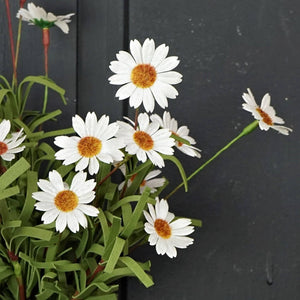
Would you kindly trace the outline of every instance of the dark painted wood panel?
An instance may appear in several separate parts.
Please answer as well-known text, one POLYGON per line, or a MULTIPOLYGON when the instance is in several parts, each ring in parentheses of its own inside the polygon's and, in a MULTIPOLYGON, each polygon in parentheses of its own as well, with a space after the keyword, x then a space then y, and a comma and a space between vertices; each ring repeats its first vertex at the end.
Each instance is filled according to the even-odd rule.
MULTIPOLYGON (((48 103, 48 112, 59 108, 63 111, 64 117, 59 119, 57 124, 51 124, 52 128, 57 127, 66 127, 71 125, 71 117, 75 114, 76 90, 76 37, 77 33, 76 26, 76 21, 77 17, 75 16, 70 24, 70 30, 69 34, 64 34, 59 28, 55 27, 50 29, 49 64, 49 77, 66 90, 65 96, 68 101, 67 107, 61 102, 60 97, 50 91, 48 103)), ((27 22, 22 22, 22 32, 19 63, 18 66, 18 80, 20 81, 25 77, 29 75, 44 75, 44 55, 42 43, 42 30, 35 26, 29 26, 27 22)), ((12 73, 8 31, 4 1, 1 1, 0 6, 1 39, 0 58, 1 65, 0 69, 0 73, 10 78, 12 73)), ((57 15, 62 15, 78 11, 76 1, 63 0, 55 2, 48 0, 43 1, 35 1, 34 4, 44 7, 46 11, 50 11, 57 15)), ((40 86, 35 86, 29 99, 28 104, 31 109, 41 109, 43 98, 43 90, 40 86)), ((10 6, 15 39, 17 35, 18 19, 15 17, 19 7, 19 1, 10 1, 10 6)))
MULTIPOLYGON (((179 192, 170 199, 170 208, 175 214, 203 219, 204 225, 193 234, 195 243, 186 250, 179 250, 176 260, 156 255, 154 247, 146 246, 134 253, 135 257, 143 261, 151 259, 155 286, 147 290, 133 278, 129 280, 128 299, 173 299, 246 300, 287 299, 296 300, 300 298, 299 276, 300 272, 300 245, 298 234, 300 229, 299 174, 299 152, 300 148, 299 129, 300 112, 299 99, 299 63, 298 54, 300 49, 299 30, 300 23, 298 13, 300 6, 298 1, 253 1, 247 0, 211 1, 175 0, 157 1, 144 1, 130 0, 130 38, 142 40, 148 37, 154 38, 157 44, 165 43, 170 46, 170 55, 178 55, 181 61, 177 69, 184 75, 182 84, 178 85, 179 99, 169 101, 169 112, 183 124, 188 125, 202 152, 202 161, 180 156, 188 173, 195 169, 195 165, 207 160, 224 144, 239 133, 241 129, 252 121, 251 115, 242 110, 242 94, 250 86, 259 103, 263 94, 270 91, 273 105, 294 131, 288 138, 273 131, 263 132, 258 130, 238 143, 191 182, 189 193, 179 192)), ((171 165, 166 166, 164 173, 171 176, 172 186, 180 181, 171 165)))
POLYGON ((83 1, 79 1, 79 12, 78 16, 79 24, 78 49, 78 111, 81 115, 85 115, 89 111, 95 111, 99 117, 104 114, 109 115, 111 120, 114 121, 122 117, 123 103, 119 102, 114 96, 117 89, 108 83, 108 77, 112 75, 109 66, 110 61, 115 60, 115 55, 123 46, 124 20, 124 2, 116 0, 87 0, 83 1))

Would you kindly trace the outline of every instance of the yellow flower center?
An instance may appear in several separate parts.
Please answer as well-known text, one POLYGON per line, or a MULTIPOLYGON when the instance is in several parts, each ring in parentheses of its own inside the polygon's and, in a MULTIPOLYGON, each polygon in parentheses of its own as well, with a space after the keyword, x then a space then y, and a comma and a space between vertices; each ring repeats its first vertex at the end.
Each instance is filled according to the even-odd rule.
POLYGON ((68 190, 65 190, 60 192, 55 196, 54 202, 57 208, 58 209, 64 212, 68 212, 72 211, 77 207, 78 203, 78 198, 76 194, 72 191, 68 190))
POLYGON ((0 142, 0 155, 1 155, 7 152, 8 148, 8 147, 6 143, 0 142))
POLYGON ((154 142, 151 136, 147 133, 143 131, 136 131, 134 134, 133 138, 136 144, 141 148, 146 151, 150 150, 153 148, 154 144, 154 142))
POLYGON ((77 145, 79 153, 81 156, 90 158, 96 155, 101 151, 102 145, 101 141, 97 138, 89 136, 82 138, 77 145))
POLYGON ((165 239, 167 239, 171 237, 171 228, 168 222, 164 220, 160 219, 156 219, 154 223, 154 227, 156 231, 159 236, 165 239))
POLYGON ((134 85, 135 84, 137 87, 142 88, 148 88, 152 86, 156 80, 157 74, 155 68, 149 64, 140 64, 133 68, 133 69, 131 73, 131 79, 134 85))
POLYGON ((270 126, 274 125, 273 124, 273 122, 270 116, 266 113, 260 108, 256 108, 257 111, 263 119, 263 122, 270 126))

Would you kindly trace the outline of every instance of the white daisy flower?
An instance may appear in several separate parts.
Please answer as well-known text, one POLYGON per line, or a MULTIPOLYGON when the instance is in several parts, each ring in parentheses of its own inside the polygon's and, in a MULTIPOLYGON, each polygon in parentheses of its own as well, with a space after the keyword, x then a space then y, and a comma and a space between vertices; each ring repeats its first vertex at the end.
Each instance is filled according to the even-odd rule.
POLYGON ((247 89, 248 93, 244 93, 242 96, 246 103, 242 105, 244 110, 251 112, 255 119, 259 121, 259 125, 260 129, 267 131, 270 127, 276 130, 280 133, 286 135, 290 135, 288 134, 293 130, 285 126, 275 125, 276 124, 283 124, 285 123, 283 119, 277 116, 275 110, 270 104, 271 99, 269 93, 265 94, 262 100, 260 107, 258 106, 252 93, 250 89, 247 89))
POLYGON ((196 144, 196 142, 193 138, 189 136, 189 130, 187 126, 182 126, 178 128, 178 123, 176 119, 172 118, 171 117, 170 113, 165 111, 162 118, 156 114, 150 116, 151 121, 157 121, 163 129, 164 128, 169 129, 173 135, 177 136, 184 139, 188 141, 191 145, 189 145, 183 143, 179 141, 176 141, 175 146, 176 144, 177 149, 190 156, 200 158, 201 156, 199 152, 201 150, 193 146, 192 145, 196 144))
POLYGON ((119 126, 115 123, 109 124, 109 116, 103 115, 98 121, 95 112, 89 113, 86 116, 85 122, 78 114, 72 118, 72 124, 74 129, 79 136, 74 136, 70 137, 66 136, 62 136, 56 137, 54 143, 63 149, 58 151, 55 155, 56 159, 60 160, 64 160, 63 164, 68 165, 77 162, 75 170, 80 171, 88 167, 89 174, 92 175, 97 173, 99 169, 99 160, 105 163, 112 163, 115 161, 121 161, 123 157, 123 152, 119 149, 124 147, 123 143, 120 139, 114 138, 115 135, 119 129, 119 126))
POLYGON ((125 150, 132 155, 136 155, 138 160, 142 162, 146 162, 148 156, 152 163, 160 168, 164 166, 164 159, 158 154, 160 153, 168 155, 172 155, 174 151, 172 147, 175 143, 173 138, 170 137, 171 133, 168 129, 159 129, 159 124, 156 122, 150 122, 149 117, 146 113, 143 113, 138 115, 138 128, 134 129, 132 126, 125 122, 119 121, 120 128, 116 136, 123 140, 126 146, 125 150))
POLYGON ((168 106, 167 98, 175 99, 178 94, 177 90, 171 84, 177 84, 181 82, 182 75, 172 70, 180 63, 177 56, 166 57, 170 48, 164 44, 160 45, 155 50, 155 42, 151 39, 147 38, 142 45, 136 40, 130 41, 130 53, 121 50, 116 56, 118 60, 110 62, 110 70, 116 74, 109 78, 110 83, 116 85, 124 85, 117 91, 116 96, 119 100, 123 100, 129 97, 129 103, 131 107, 137 108, 143 103, 144 107, 147 112, 151 112, 154 110, 155 100, 163 108, 168 106))
POLYGON ((193 239, 186 236, 194 232, 194 227, 190 225, 192 220, 183 218, 178 219, 172 222, 174 218, 174 214, 169 212, 169 209, 167 201, 163 199, 156 199, 155 209, 152 204, 148 204, 149 213, 146 211, 144 211, 144 215, 147 221, 144 226, 144 230, 149 234, 149 244, 152 246, 156 245, 156 252, 161 255, 167 254, 170 258, 177 257, 177 252, 176 248, 185 248, 193 243, 193 239))
MULTIPOLYGON (((152 170, 146 175, 144 179, 140 185, 139 190, 141 194, 143 193, 146 187, 150 187, 150 193, 155 193, 157 190, 157 188, 162 187, 165 183, 166 179, 164 178, 155 178, 162 172, 159 170, 152 170)), ((129 187, 131 185, 135 178, 137 174, 132 175, 127 182, 127 186, 129 187)), ((123 164, 120 168, 125 177, 126 174, 125 167, 123 164)), ((122 190, 124 186, 125 182, 124 180, 119 186, 119 190, 122 190)))
POLYGON ((44 224, 49 224, 56 220, 56 231, 63 232, 67 226, 73 233, 79 231, 79 223, 84 229, 88 225, 87 220, 85 215, 96 217, 100 211, 91 205, 86 205, 89 203, 95 198, 95 193, 93 190, 96 184, 96 182, 92 179, 86 181, 87 173, 83 172, 80 172, 75 175, 69 188, 66 183, 64 183, 61 176, 57 171, 53 170, 52 172, 49 172, 49 180, 39 179, 38 186, 42 191, 32 193, 33 198, 39 201, 35 205, 37 210, 46 212, 41 217, 44 224))
POLYGON ((23 141, 25 140, 26 136, 27 135, 23 135, 23 128, 18 132, 13 133, 12 132, 11 137, 7 137, 11 128, 11 124, 9 120, 4 119, 0 124, 0 156, 3 160, 8 161, 10 161, 15 158, 15 153, 18 153, 23 151, 25 147, 26 146, 20 146, 23 141))
POLYGON ((62 16, 56 16, 52 13, 51 12, 47 13, 42 7, 36 6, 32 3, 28 3, 27 8, 27 9, 22 8, 18 11, 17 15, 17 19, 18 18, 22 17, 22 20, 29 22, 29 24, 36 25, 42 28, 49 28, 54 26, 54 25, 60 28, 63 32, 67 34, 69 32, 69 28, 68 23, 70 23, 71 22, 70 17, 74 15, 74 13, 72 13, 62 16))

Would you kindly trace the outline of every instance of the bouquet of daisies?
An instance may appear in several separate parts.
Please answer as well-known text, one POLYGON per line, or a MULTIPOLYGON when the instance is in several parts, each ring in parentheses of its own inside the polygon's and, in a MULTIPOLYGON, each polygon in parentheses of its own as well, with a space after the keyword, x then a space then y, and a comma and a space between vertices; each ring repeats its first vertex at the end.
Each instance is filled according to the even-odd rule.
POLYGON ((157 104, 163 109, 168 108, 168 99, 175 99, 179 95, 173 85, 181 83, 182 75, 174 70, 180 61, 174 56, 168 57, 169 47, 163 44, 156 47, 152 39, 147 38, 142 44, 136 40, 130 41, 130 52, 120 51, 109 67, 114 74, 109 79, 109 83, 122 86, 115 92, 119 100, 129 99, 129 106, 135 109, 135 117, 132 121, 128 118, 111 123, 108 115, 97 116, 93 111, 82 117, 76 114, 72 119, 72 128, 44 132, 44 123, 54 121, 61 114, 60 110, 47 112, 48 90, 52 90, 59 94, 65 103, 64 90, 53 82, 48 75, 48 48, 50 44, 49 29, 55 25, 68 34, 72 14, 56 16, 29 2, 27 9, 23 8, 25 1, 21 1, 18 14, 20 28, 23 20, 42 29, 45 61, 45 76, 27 76, 19 84, 17 78, 18 42, 16 52, 12 51, 13 65, 13 79, 11 85, 4 76, 0 77, 0 299, 117 299, 119 280, 124 277, 136 277, 146 287, 153 285, 150 269, 150 261, 138 262, 129 255, 135 248, 147 243, 155 247, 157 254, 176 257, 178 248, 182 250, 193 243, 194 226, 201 226, 201 220, 177 217, 169 211, 168 199, 183 185, 187 191, 187 182, 235 142, 258 127, 263 130, 274 129, 287 136, 291 129, 281 125, 285 122, 276 115, 268 93, 264 96, 259 107, 250 90, 243 94, 243 108, 252 113, 255 120, 236 137, 190 175, 186 176, 183 166, 175 155, 178 150, 198 160, 201 156, 194 139, 189 136, 188 126, 179 126, 177 120, 166 110, 161 117, 153 112, 157 104), (182 182, 168 194, 163 194, 168 182, 161 174, 167 159, 177 166, 182 182), (42 111, 28 110, 26 103, 34 85, 42 85, 45 90, 42 111))

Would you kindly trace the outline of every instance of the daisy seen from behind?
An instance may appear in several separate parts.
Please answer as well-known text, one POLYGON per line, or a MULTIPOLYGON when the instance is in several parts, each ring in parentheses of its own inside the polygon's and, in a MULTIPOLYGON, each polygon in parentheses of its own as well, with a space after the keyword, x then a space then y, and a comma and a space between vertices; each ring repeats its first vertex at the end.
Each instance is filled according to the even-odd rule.
POLYGON ((63 181, 61 176, 57 171, 53 170, 52 172, 49 172, 49 180, 39 179, 38 186, 43 191, 33 192, 32 197, 38 201, 35 205, 35 208, 40 211, 45 211, 41 218, 44 224, 49 224, 56 220, 56 231, 63 232, 67 226, 73 233, 79 231, 79 223, 84 229, 88 225, 86 215, 96 217, 100 211, 93 206, 87 204, 94 200, 95 194, 94 189, 96 182, 92 179, 86 181, 87 173, 83 172, 79 172, 74 176, 70 187, 65 183, 63 181))
POLYGON ((244 93, 242 96, 245 102, 247 102, 242 105, 244 110, 251 112, 254 118, 259 121, 259 125, 260 129, 266 131, 272 128, 282 134, 287 135, 293 130, 281 125, 276 124, 285 124, 284 120, 276 115, 275 109, 270 105, 271 99, 270 95, 268 93, 264 95, 260 107, 258 106, 252 93, 250 89, 247 89, 248 93, 244 93))
POLYGON ((11 124, 9 120, 3 119, 0 124, 0 156, 3 160, 8 161, 12 161, 15 157, 15 153, 18 153, 23 151, 25 147, 26 146, 20 146, 25 139, 27 135, 23 135, 23 129, 22 129, 18 132, 12 133, 10 137, 8 137, 11 128, 11 124))
POLYGON ((169 47, 163 44, 155 48, 154 40, 147 38, 142 45, 136 40, 130 41, 130 53, 121 50, 116 56, 118 60, 110 63, 110 68, 112 72, 117 73, 109 78, 109 83, 116 85, 123 85, 117 91, 116 96, 121 100, 129 98, 129 106, 137 108, 143 103, 146 112, 153 112, 156 101, 162 108, 168 107, 168 102, 167 98, 175 99, 178 94, 177 90, 171 85, 181 83, 182 74, 172 70, 179 64, 178 56, 173 56, 167 57, 169 47))
MULTIPOLYGON (((158 190, 156 189, 161 187, 165 184, 166 180, 164 177, 156 178, 160 173, 161 175, 161 170, 151 170, 145 177, 141 184, 140 183, 139 192, 142 194, 147 186, 148 187, 150 188, 150 193, 154 193, 158 190)), ((135 174, 129 178, 127 182, 127 186, 129 187, 135 179, 137 174, 135 174)), ((126 176, 126 169, 124 165, 123 164, 120 168, 124 176, 126 176)), ((119 190, 123 189, 125 182, 124 180, 119 186, 119 190)))
POLYGON ((22 8, 18 11, 17 15, 17 19, 18 18, 22 17, 22 21, 23 20, 30 23, 28 24, 32 24, 42 28, 49 28, 55 26, 59 27, 63 32, 67 34, 69 32, 69 28, 68 23, 72 22, 71 21, 70 19, 74 14, 75 13, 71 13, 66 15, 60 16, 56 16, 52 13, 51 12, 47 13, 42 7, 36 6, 32 2, 27 4, 27 9, 22 8))
POLYGON ((193 138, 189 136, 189 130, 187 126, 182 126, 178 127, 178 123, 176 119, 171 117, 170 113, 165 111, 163 115, 163 118, 156 114, 151 115, 150 117, 152 121, 157 121, 163 129, 164 128, 169 129, 173 135, 177 136, 183 139, 184 139, 190 143, 190 145, 184 143, 176 140, 175 144, 176 148, 180 150, 182 152, 190 156, 200 158, 201 156, 200 152, 201 150, 193 146, 196 142, 193 138))
POLYGON ((99 161, 106 163, 111 163, 114 161, 121 161, 123 157, 123 152, 119 149, 125 147, 121 140, 114 137, 119 129, 119 126, 115 123, 109 124, 109 116, 103 115, 98 121, 95 112, 89 113, 86 116, 85 121, 78 115, 72 118, 72 125, 75 131, 80 136, 60 136, 55 138, 54 143, 63 149, 58 151, 55 155, 56 159, 63 160, 63 165, 68 165, 76 162, 75 171, 81 171, 88 167, 88 171, 90 175, 96 174, 99 169, 99 161))
POLYGON ((152 246, 156 245, 156 252, 161 255, 167 254, 170 258, 177 257, 177 252, 176 248, 185 248, 193 243, 193 239, 186 236, 194 232, 194 227, 190 226, 191 220, 189 219, 181 218, 174 221, 175 215, 169 212, 169 209, 167 201, 163 199, 159 200, 157 197, 155 207, 149 203, 148 206, 149 212, 144 211, 144 215, 147 221, 144 225, 144 229, 149 235, 149 244, 152 246))
POLYGON ((124 144, 126 145, 125 149, 128 153, 132 155, 136 155, 137 159, 142 162, 146 162, 147 158, 148 157, 154 165, 158 166, 159 168, 164 167, 164 161, 162 157, 159 153, 167 155, 172 155, 174 151, 172 147, 173 147, 175 143, 173 138, 171 138, 171 132, 166 129, 159 129, 159 124, 156 122, 150 122, 149 116, 145 113, 141 113, 143 114, 139 114, 137 121, 138 125, 136 129, 129 124, 122 121, 118 121, 120 128, 116 136, 123 140, 124 144))

